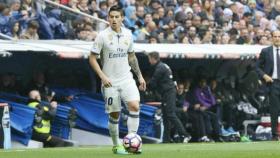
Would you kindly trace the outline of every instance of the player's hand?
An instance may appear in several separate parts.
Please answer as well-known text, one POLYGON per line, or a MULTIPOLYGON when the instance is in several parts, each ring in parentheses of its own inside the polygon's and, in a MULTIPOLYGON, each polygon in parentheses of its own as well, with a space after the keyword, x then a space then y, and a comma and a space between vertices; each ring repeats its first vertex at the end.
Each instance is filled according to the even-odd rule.
POLYGON ((146 90, 146 83, 143 77, 140 77, 139 80, 140 85, 139 86, 139 90, 144 91, 146 90))
POLYGON ((272 83, 273 81, 273 80, 269 75, 265 74, 263 77, 263 79, 264 79, 266 83, 272 83))
POLYGON ((102 84, 103 84, 105 88, 112 87, 112 84, 108 77, 104 76, 102 79, 102 84))

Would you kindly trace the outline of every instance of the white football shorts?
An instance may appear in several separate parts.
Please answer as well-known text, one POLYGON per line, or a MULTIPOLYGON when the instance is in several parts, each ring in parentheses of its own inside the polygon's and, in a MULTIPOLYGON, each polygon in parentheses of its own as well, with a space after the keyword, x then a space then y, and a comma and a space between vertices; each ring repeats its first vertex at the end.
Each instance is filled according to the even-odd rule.
POLYGON ((134 79, 127 79, 118 84, 113 85, 112 87, 106 88, 103 85, 102 88, 102 92, 104 97, 105 103, 105 112, 108 113, 117 112, 121 111, 121 101, 122 101, 127 105, 126 103, 132 101, 140 101, 140 95, 134 79))

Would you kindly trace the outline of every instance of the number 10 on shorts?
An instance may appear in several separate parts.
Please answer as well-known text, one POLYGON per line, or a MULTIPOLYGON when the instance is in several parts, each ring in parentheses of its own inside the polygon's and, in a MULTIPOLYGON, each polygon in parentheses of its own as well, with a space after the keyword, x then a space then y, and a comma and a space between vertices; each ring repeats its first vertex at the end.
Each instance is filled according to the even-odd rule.
POLYGON ((107 99, 106 97, 106 104, 108 105, 112 105, 113 103, 113 98, 112 97, 108 97, 107 99))

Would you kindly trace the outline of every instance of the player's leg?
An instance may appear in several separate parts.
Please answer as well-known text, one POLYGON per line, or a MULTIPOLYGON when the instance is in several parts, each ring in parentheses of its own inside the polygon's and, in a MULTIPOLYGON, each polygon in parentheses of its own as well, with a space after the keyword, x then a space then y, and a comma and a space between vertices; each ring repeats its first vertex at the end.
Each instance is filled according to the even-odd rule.
POLYGON ((127 121, 128 133, 137 133, 139 125, 139 116, 140 110, 139 105, 139 101, 129 101, 128 103, 127 101, 129 113, 127 121))
POLYGON ((118 146, 122 144, 119 139, 119 112, 111 112, 109 115, 109 119, 108 126, 110 135, 112 139, 112 141, 114 146, 118 146))
POLYGON ((128 132, 129 133, 137 133, 139 125, 139 119, 140 107, 139 103, 140 101, 140 97, 138 89, 134 80, 132 79, 130 80, 129 80, 124 84, 121 87, 121 97, 126 103, 127 104, 129 113, 127 122, 128 132))
POLYGON ((113 145, 113 152, 116 154, 128 154, 122 145, 122 144, 119 139, 119 114, 121 110, 121 103, 118 90, 116 87, 111 87, 109 88, 103 88, 102 91, 105 101, 105 107, 106 113, 108 113, 109 114, 108 125, 110 135, 112 139, 113 145))

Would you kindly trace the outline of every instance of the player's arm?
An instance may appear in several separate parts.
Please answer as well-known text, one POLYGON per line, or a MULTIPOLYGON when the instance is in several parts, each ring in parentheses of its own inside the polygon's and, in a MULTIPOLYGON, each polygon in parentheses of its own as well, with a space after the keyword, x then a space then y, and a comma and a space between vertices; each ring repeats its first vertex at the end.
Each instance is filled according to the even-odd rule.
POLYGON ((92 52, 89 58, 89 62, 91 66, 100 78, 101 79, 104 86, 106 87, 110 87, 112 86, 111 82, 108 77, 104 74, 100 67, 99 63, 97 61, 97 55, 93 53, 92 52))
POLYGON ((146 88, 146 83, 141 73, 138 62, 137 58, 134 52, 130 52, 132 53, 129 53, 128 58, 129 64, 131 67, 131 68, 138 78, 140 84, 139 89, 141 90, 145 90, 146 88))

